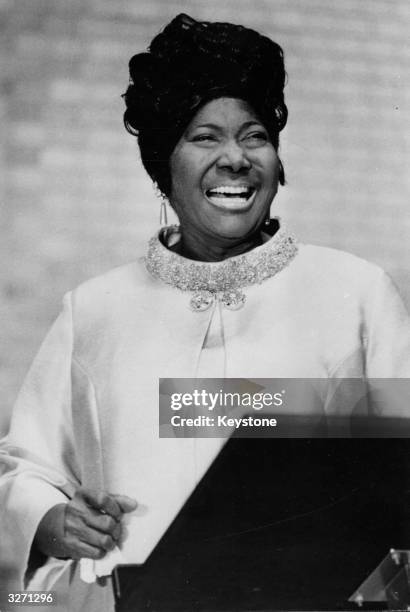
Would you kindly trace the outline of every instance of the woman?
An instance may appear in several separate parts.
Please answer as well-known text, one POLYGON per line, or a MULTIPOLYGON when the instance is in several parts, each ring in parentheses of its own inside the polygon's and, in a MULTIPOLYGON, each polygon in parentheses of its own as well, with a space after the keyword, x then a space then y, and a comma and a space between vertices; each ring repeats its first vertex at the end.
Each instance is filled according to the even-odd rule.
POLYGON ((28 375, 15 408, 10 433, 2 450, 2 498, 7 509, 1 520, 6 539, 0 543, 4 585, 56 590, 64 609, 113 610, 111 585, 81 580, 79 558, 101 559, 124 538, 123 515, 134 512, 137 522, 150 521, 138 544, 148 554, 220 449, 221 440, 158 439, 158 377, 273 378, 407 377, 410 372, 410 337, 408 316, 388 277, 375 266, 343 252, 301 244, 269 214, 279 184, 284 184, 284 171, 278 154, 279 134, 288 119, 283 93, 285 78, 282 50, 277 44, 251 30, 230 24, 197 22, 180 14, 152 42, 148 52, 135 55, 130 62, 131 81, 125 96, 125 125, 138 139, 144 167, 178 215, 180 226, 162 229, 150 242, 145 260, 116 269, 79 287, 64 298, 64 309, 46 339, 28 375))

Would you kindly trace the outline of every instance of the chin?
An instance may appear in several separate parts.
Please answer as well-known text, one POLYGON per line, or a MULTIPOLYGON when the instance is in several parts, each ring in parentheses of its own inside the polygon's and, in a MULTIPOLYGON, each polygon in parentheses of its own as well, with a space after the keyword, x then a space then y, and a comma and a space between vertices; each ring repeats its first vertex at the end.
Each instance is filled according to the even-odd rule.
POLYGON ((242 219, 234 220, 235 219, 230 219, 225 221, 221 220, 220 224, 215 234, 221 238, 226 239, 238 240, 247 238, 255 232, 259 227, 258 223, 244 223, 242 219))

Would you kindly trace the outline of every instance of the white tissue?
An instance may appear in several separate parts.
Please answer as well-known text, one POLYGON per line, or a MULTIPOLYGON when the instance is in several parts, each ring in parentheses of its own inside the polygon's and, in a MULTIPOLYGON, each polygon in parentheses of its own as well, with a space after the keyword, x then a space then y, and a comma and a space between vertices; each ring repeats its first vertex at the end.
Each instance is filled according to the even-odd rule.
POLYGON ((116 547, 105 555, 102 559, 96 560, 85 558, 81 559, 80 564, 80 576, 83 581, 87 583, 91 583, 95 582, 97 577, 109 576, 116 565, 127 563, 142 563, 145 559, 147 555, 141 547, 141 518, 147 515, 147 507, 143 504, 139 504, 136 510, 129 514, 124 515, 122 520, 123 526, 123 535, 120 547, 116 547), (143 555, 141 558, 141 551, 143 555))

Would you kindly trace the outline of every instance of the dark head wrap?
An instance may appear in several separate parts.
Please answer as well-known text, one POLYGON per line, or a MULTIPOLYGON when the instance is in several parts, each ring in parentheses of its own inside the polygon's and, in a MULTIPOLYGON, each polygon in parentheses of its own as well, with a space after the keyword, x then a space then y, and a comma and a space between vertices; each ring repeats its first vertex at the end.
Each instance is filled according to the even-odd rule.
MULTIPOLYGON (((130 59, 130 83, 124 96, 126 107, 124 122, 127 130, 133 135, 137 135, 144 167, 163 193, 169 196, 171 189, 171 178, 169 168, 169 159, 176 145, 192 118, 203 104, 215 98, 232 97, 243 99, 251 105, 265 126, 276 149, 279 144, 279 133, 285 126, 287 119, 287 108, 284 101, 285 72, 282 49, 278 44, 253 30, 237 25, 226 23, 199 22, 184 14, 179 14, 152 41, 147 52, 137 54, 130 59)), ((284 179, 282 168, 280 179, 283 185, 284 179)))

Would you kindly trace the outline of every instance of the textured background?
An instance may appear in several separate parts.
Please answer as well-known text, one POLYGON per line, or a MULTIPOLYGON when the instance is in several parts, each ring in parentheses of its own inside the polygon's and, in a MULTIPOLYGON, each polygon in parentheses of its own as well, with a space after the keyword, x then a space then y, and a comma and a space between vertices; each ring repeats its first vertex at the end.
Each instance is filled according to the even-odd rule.
POLYGON ((0 96, 1 134, 0 157, 1 232, 0 327, 0 378, 1 398, 0 431, 5 431, 11 406, 29 364, 41 340, 60 307, 62 295, 83 280, 137 257, 158 225, 158 205, 149 181, 139 166, 135 141, 122 128, 123 103, 120 97, 128 82, 127 63, 132 54, 143 49, 156 32, 177 13, 184 11, 197 18, 241 22, 271 36, 285 48, 289 79, 286 93, 291 118, 282 138, 282 155, 289 185, 277 195, 276 209, 302 239, 348 250, 384 266, 394 277, 405 295, 409 292, 410 265, 409 160, 410 117, 410 52, 408 41, 410 26, 410 2, 406 0, 273 0, 121 0, 0 0, 0 96))

